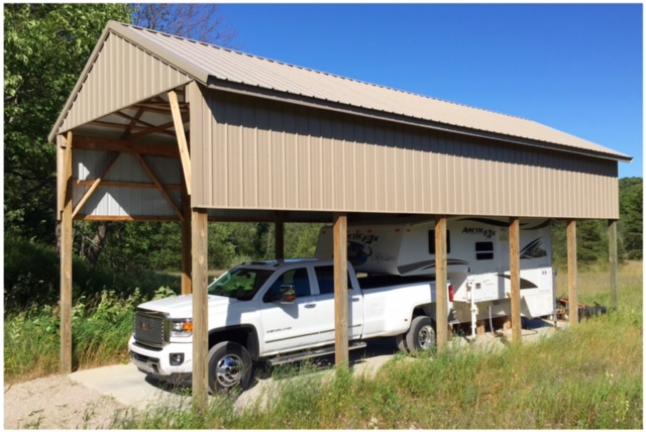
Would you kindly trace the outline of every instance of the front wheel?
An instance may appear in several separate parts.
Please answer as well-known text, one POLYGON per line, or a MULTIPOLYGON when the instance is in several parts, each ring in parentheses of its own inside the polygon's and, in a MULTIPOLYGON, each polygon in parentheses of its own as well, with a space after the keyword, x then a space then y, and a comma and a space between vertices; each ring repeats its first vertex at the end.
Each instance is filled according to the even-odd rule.
POLYGON ((237 386, 244 390, 249 387, 252 376, 252 365, 251 358, 246 348, 239 344, 232 342, 225 341, 217 344, 212 347, 209 352, 208 362, 209 372, 209 388, 212 393, 228 391, 237 386))
POLYGON ((428 350, 436 346, 435 330, 431 318, 424 316, 418 316, 413 319, 409 330, 406 335, 406 346, 410 351, 423 350, 428 350))

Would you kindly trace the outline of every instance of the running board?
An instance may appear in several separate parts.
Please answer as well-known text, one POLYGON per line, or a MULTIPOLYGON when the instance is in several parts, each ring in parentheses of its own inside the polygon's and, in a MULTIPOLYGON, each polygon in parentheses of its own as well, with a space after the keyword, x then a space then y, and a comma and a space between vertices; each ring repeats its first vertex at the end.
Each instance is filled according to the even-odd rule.
MULTIPOLYGON (((272 358, 265 362, 270 366, 274 366, 287 363, 304 360, 310 358, 323 356, 335 353, 335 346, 331 346, 311 351, 308 351, 272 358)), ((353 342, 348 347, 349 351, 366 348, 367 344, 366 342, 353 342)))

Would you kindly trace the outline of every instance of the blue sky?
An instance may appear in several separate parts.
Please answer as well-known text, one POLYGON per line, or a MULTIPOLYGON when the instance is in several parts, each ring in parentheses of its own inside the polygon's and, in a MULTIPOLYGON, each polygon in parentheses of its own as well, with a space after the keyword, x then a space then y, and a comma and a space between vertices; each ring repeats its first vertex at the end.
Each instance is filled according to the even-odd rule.
POLYGON ((619 164, 620 177, 643 176, 643 112, 642 5, 562 4, 523 5, 501 4, 411 4, 403 5, 381 4, 223 4, 220 10, 237 34, 232 46, 242 51, 289 63, 464 104, 531 119, 632 156, 633 162, 619 164))

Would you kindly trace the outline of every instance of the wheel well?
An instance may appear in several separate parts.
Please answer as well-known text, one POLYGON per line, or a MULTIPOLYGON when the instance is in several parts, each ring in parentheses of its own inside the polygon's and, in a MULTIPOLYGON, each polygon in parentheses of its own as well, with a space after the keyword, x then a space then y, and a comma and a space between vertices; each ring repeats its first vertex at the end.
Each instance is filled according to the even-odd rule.
POLYGON ((433 322, 433 326, 437 325, 436 324, 435 322, 434 315, 435 315, 431 309, 435 307, 435 304, 431 304, 429 305, 422 305, 415 307, 413 311, 411 320, 419 316, 427 316, 432 319, 430 320, 433 322))
POLYGON ((228 341, 237 343, 245 347, 254 361, 258 359, 259 355, 258 339, 256 329, 251 326, 234 326, 215 330, 214 330, 209 333, 209 349, 220 342, 228 341))

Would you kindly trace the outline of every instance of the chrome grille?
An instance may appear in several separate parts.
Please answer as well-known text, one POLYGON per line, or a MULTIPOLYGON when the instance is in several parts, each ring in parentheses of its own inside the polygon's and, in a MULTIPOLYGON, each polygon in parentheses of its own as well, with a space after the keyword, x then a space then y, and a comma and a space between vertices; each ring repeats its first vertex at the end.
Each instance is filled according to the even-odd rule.
POLYGON ((143 344, 160 347, 164 345, 164 342, 168 340, 168 320, 161 314, 139 310, 134 313, 134 339, 143 344))

